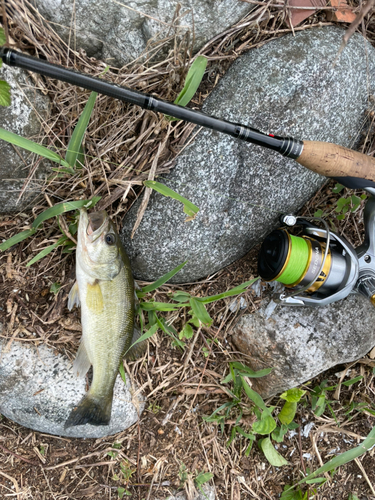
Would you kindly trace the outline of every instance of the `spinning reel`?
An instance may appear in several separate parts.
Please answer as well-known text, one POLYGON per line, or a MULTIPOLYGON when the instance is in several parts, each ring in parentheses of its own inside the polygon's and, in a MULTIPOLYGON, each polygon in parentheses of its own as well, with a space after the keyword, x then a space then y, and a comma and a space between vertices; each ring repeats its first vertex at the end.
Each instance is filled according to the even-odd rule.
POLYGON ((304 218, 287 215, 281 217, 283 226, 269 234, 265 239, 261 247, 258 263, 258 272, 264 281, 279 281, 292 291, 276 294, 274 300, 284 305, 303 306, 323 306, 346 297, 351 293, 360 293, 369 299, 375 307, 375 187, 366 187, 365 189, 370 195, 366 205, 364 214, 365 236, 364 243, 356 249, 343 237, 329 230, 328 225, 323 221, 325 229, 320 228, 311 222, 317 218, 304 218), (302 236, 294 236, 288 232, 288 227, 300 225, 302 229, 302 236))

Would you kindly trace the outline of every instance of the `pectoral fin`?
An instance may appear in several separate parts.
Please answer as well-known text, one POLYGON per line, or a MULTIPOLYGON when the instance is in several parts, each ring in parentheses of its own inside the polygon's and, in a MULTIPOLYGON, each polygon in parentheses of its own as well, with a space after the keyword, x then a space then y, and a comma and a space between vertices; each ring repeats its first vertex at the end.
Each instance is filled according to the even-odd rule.
POLYGON ((77 280, 72 287, 69 293, 68 300, 68 309, 70 310, 74 309, 73 308, 75 304, 78 308, 80 305, 79 292, 77 280))
POLYGON ((102 312, 104 307, 103 301, 103 297, 99 283, 96 280, 93 285, 89 284, 87 285, 86 304, 90 311, 97 313, 97 314, 102 312))

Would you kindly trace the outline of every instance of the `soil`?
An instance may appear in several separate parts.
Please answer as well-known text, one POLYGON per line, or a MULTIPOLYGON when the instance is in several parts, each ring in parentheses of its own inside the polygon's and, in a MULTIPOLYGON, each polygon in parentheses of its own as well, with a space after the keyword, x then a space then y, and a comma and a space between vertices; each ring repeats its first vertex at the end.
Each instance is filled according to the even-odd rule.
MULTIPOLYGON (((193 496, 200 473, 211 471, 217 499, 278 499, 286 485, 292 485, 336 455, 355 447, 367 436, 375 424, 373 355, 350 365, 336 367, 303 385, 306 394, 299 404, 295 420, 299 428, 288 432, 282 443, 277 444, 279 452, 289 463, 282 467, 271 466, 256 443, 247 455, 249 440, 238 434, 228 447, 228 442, 237 419, 245 431, 250 429, 254 420, 252 406, 244 396, 239 408, 226 421, 223 427, 203 419, 230 400, 220 381, 228 374, 229 361, 242 359, 231 344, 231 328, 241 315, 255 312, 262 298, 249 289, 242 295, 247 307, 231 311, 232 298, 223 299, 207 306, 214 323, 209 327, 196 330, 193 338, 185 340, 184 350, 174 346, 170 338, 159 333, 150 339, 148 350, 142 358, 124 365, 127 372, 143 390, 147 403, 139 422, 122 433, 102 439, 70 439, 34 432, 2 417, 0 421, 0 498, 44 500, 93 499, 113 500, 122 496, 142 500, 163 499, 177 490, 193 496), (347 379, 362 376, 358 382, 347 387, 342 384, 339 396, 332 390, 326 396, 328 403, 321 416, 312 410, 312 390, 324 381, 331 387, 340 383, 336 373, 351 369, 347 379)), ((36 236, 20 243, 0 255, 0 338, 7 342, 44 343, 74 360, 81 333, 79 311, 66 309, 67 295, 74 281, 74 254, 65 253, 59 248, 28 268, 27 263, 39 250, 56 241, 60 235, 56 221, 50 219, 36 236), (57 283, 60 287, 56 294, 50 288, 57 283)), ((89 168, 80 175, 55 179, 54 190, 48 184, 43 199, 38 200, 32 212, 0 216, 0 241, 4 240, 29 227, 38 214, 76 189, 76 199, 100 193, 104 204, 118 223, 141 191, 140 182, 148 177, 158 141, 163 141, 163 125, 154 136, 155 121, 138 111, 133 117, 132 138, 150 129, 151 142, 137 149, 138 159, 148 158, 141 170, 133 171, 129 177, 132 187, 125 197, 120 178, 116 177, 117 168, 108 168, 104 182, 97 151, 92 146, 103 131, 99 132, 100 112, 94 117, 87 148, 93 157, 89 168), (117 181, 109 190, 108 178, 117 181)), ((301 495, 294 498, 346 500, 350 498, 375 499, 374 447, 369 452, 327 475, 327 482, 314 491, 317 485, 303 486, 301 495)), ((288 31, 278 8, 275 13, 270 7, 271 18, 261 23, 259 34, 238 29, 235 35, 224 35, 214 48, 221 58, 214 59, 193 105, 199 107, 231 62, 243 52, 288 31)), ((221 293, 257 276, 256 262, 259 248, 254 248, 247 256, 211 277, 196 283, 174 286, 165 285, 148 297, 163 302, 168 301, 170 292, 180 289, 199 297, 221 293)), ((346 236, 356 247, 363 239, 363 201, 353 213, 349 211, 342 220, 337 220, 337 199, 363 193, 346 190, 338 194, 333 192, 334 182, 328 182, 300 212, 307 217, 320 208, 333 228, 346 236)), ((39 30, 52 28, 38 25, 30 13, 29 24, 20 26, 8 18, 10 33, 18 45, 34 53, 39 30)), ((172 168, 176 151, 186 143, 191 128, 177 125, 177 131, 158 172, 172 168)), ((67 87, 58 88, 43 80, 37 81, 51 96, 60 95, 53 113, 70 115, 70 99, 61 100, 61 94, 70 92, 67 87)), ((167 318, 179 332, 189 317, 185 310, 168 314, 167 318)), ((361 144, 362 152, 373 150, 372 114, 361 144)), ((173 98, 174 86, 167 88, 163 79, 162 83, 148 82, 163 97, 173 98)), ((323 13, 306 19, 301 30, 326 21, 323 13)), ((277 414, 284 402, 278 396, 266 402, 277 414)), ((56 39, 51 36, 51 53, 66 55, 56 39)), ((109 104, 102 103, 103 122, 114 111, 109 104)), ((366 18, 367 37, 371 40, 373 15, 366 18)), ((80 55, 80 61, 92 70, 100 66, 80 55)), ((9 8, 28 7, 20 0, 9 0, 9 8)), ((64 118, 64 130, 71 128, 74 118, 64 118)), ((81 109, 87 94, 83 94, 80 102, 73 105, 81 109)), ((63 215, 62 222, 73 222, 70 215, 63 215)), ((55 135, 64 138, 61 128, 55 135)), ((113 165, 121 162, 112 158, 113 165)), ((61 126, 56 119, 53 126, 61 126)))

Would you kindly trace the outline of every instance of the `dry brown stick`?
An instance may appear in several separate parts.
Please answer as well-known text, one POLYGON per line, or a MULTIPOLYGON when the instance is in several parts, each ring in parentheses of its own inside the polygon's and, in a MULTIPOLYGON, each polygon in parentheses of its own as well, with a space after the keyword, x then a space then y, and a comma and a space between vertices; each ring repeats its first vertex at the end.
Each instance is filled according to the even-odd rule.
POLYGON ((9 45, 9 38, 8 25, 6 9, 5 4, 5 0, 2 0, 2 9, 3 25, 6 42, 5 40, 5 47, 8 47, 9 45))
MULTIPOLYGON (((145 212, 152 192, 152 188, 146 188, 137 215, 137 219, 134 225, 131 235, 131 239, 133 239, 134 235, 142 220, 143 216, 145 212)), ((158 162, 158 160, 167 142, 169 135, 171 131, 170 125, 167 134, 164 140, 159 145, 158 150, 153 161, 148 179, 149 180, 154 180, 155 175, 158 162)))
POLYGON ((77 241, 72 235, 69 230, 68 226, 63 216, 61 215, 60 214, 59 219, 60 225, 63 232, 65 236, 69 238, 75 245, 77 245, 77 241))
POLYGON ((5 452, 10 454, 17 458, 30 464, 35 466, 39 466, 41 464, 32 461, 21 456, 11 451, 5 447, 0 444, 0 448, 5 452))
POLYGON ((13 483, 16 491, 17 496, 17 498, 19 494, 20 496, 20 493, 17 481, 12 477, 6 474, 1 471, 0 472, 1 476, 2 475, 13 483))
POLYGON ((362 464, 358 458, 355 458, 355 461, 357 465, 361 471, 370 488, 373 495, 375 496, 375 491, 373 486, 369 479, 367 474, 362 464))
POLYGON ((114 462, 112 461, 104 461, 102 462, 93 463, 89 464, 77 465, 72 468, 77 469, 82 469, 90 467, 102 466, 107 465, 114 465, 114 462))
POLYGON ((334 65, 335 65, 340 55, 344 49, 348 42, 350 38, 354 33, 357 28, 364 18, 369 12, 374 5, 375 0, 369 0, 365 6, 361 10, 356 17, 356 18, 351 24, 343 37, 342 42, 338 51, 335 61, 334 65))
MULTIPOLYGON (((322 7, 316 6, 317 7, 311 6, 292 6, 288 5, 287 7, 288 9, 303 10, 316 11, 323 10, 327 10, 336 11, 337 9, 336 7, 328 6, 320 6, 322 7)), ((265 6, 264 2, 253 0, 239 0, 245 3, 248 3, 256 5, 260 5, 265 6)), ((276 4, 271 4, 273 3, 267 5, 270 7, 279 8, 283 9, 286 5, 284 3, 276 4)))

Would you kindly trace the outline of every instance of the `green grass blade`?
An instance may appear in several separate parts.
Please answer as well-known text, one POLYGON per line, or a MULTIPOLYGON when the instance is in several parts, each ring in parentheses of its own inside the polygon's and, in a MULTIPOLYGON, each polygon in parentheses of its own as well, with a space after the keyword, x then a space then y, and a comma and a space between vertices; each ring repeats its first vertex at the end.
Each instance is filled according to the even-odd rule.
POLYGON ((154 324, 154 325, 136 340, 129 348, 125 353, 124 356, 125 357, 132 347, 139 343, 144 342, 142 341, 146 340, 155 334, 159 327, 159 325, 158 324, 154 324))
POLYGON ((141 302, 141 303, 139 307, 144 310, 147 311, 174 311, 180 308, 181 306, 180 304, 176 304, 160 302, 153 302, 149 301, 151 302, 141 302))
POLYGON ((125 384, 126 384, 126 376, 124 367, 123 362, 121 362, 119 368, 119 372, 122 379, 125 384))
POLYGON ((0 245, 0 251, 4 251, 16 244, 17 244, 26 239, 34 234, 35 234, 36 230, 33 228, 34 229, 29 229, 21 232, 15 235, 7 240, 1 244, 0 245))
POLYGON ((3 28, 0 28, 0 46, 2 46, 6 43, 6 39, 5 32, 3 28))
POLYGON ((273 369, 274 368, 267 368, 256 371, 253 370, 249 367, 239 362, 231 362, 230 364, 232 368, 238 371, 238 375, 247 376, 245 377, 254 378, 258 378, 263 377, 269 374, 273 369))
POLYGON ((30 140, 8 131, 0 127, 0 139, 4 140, 10 143, 20 147, 38 155, 69 168, 69 164, 62 158, 59 155, 45 147, 34 142, 30 140))
POLYGON ((4 80, 0 80, 0 106, 10 106, 11 102, 11 88, 9 84, 5 81, 4 80))
POLYGON ((199 208, 191 202, 174 191, 165 185, 158 182, 149 180, 142 183, 147 187, 153 189, 158 192, 165 196, 170 197, 180 202, 184 205, 184 212, 190 217, 195 217, 199 210, 199 208))
POLYGON ((329 472, 357 458, 371 449, 375 444, 375 427, 374 426, 366 438, 360 445, 337 456, 333 458, 321 467, 301 480, 296 484, 301 484, 307 481, 315 478, 321 475, 326 472, 329 472))
POLYGON ((343 382, 342 381, 342 385, 346 386, 350 386, 354 384, 363 379, 363 376, 358 376, 350 380, 343 382))
POLYGON ((33 228, 37 228, 46 220, 64 213, 81 208, 85 206, 90 208, 94 206, 102 197, 94 197, 90 200, 81 200, 69 202, 65 202, 61 203, 49 208, 40 214, 34 221, 32 225, 33 228))
POLYGON ((207 64, 207 58, 203 56, 198 56, 194 61, 190 68, 186 77, 185 84, 182 90, 174 102, 174 104, 177 104, 181 106, 186 106, 190 101, 193 97, 197 90, 201 82, 205 72, 207 64))
POLYGON ((26 264, 26 268, 43 258, 51 252, 60 245, 64 243, 68 238, 64 235, 55 243, 47 247, 40 252, 32 259, 26 264))
POLYGON ((268 414, 270 413, 261 396, 250 387, 246 381, 242 376, 240 376, 243 386, 244 389, 246 394, 249 398, 256 406, 264 411, 268 414))
POLYGON ((205 304, 207 304, 224 298, 237 295, 244 292, 247 287, 251 285, 260 278, 258 277, 248 281, 247 281, 240 285, 226 292, 212 296, 200 298, 197 298, 197 300, 205 304))
POLYGON ((77 160, 80 154, 82 142, 94 107, 97 94, 96 92, 92 92, 78 121, 75 127, 72 135, 68 145, 67 151, 65 157, 66 162, 73 168, 75 168, 77 160))
POLYGON ((142 287, 141 293, 147 293, 155 290, 167 282, 176 274, 186 265, 187 261, 186 261, 181 264, 180 264, 171 271, 167 273, 153 283, 143 288, 142 287))

